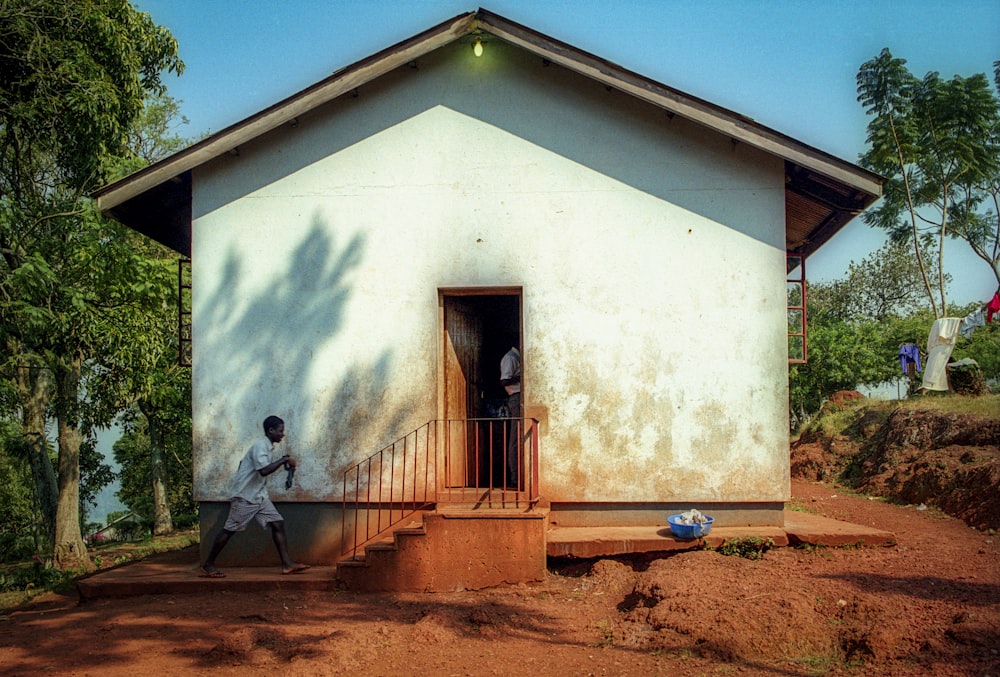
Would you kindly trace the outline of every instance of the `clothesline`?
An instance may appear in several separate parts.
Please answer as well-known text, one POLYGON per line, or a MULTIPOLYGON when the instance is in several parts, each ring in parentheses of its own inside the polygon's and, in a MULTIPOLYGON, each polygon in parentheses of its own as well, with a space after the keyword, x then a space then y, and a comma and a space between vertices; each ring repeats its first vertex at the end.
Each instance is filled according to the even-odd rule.
POLYGON ((976 328, 992 322, 994 315, 1000 311, 1000 291, 998 291, 989 302, 962 318, 959 329, 959 333, 965 338, 970 338, 976 328))
POLYGON ((928 337, 926 353, 912 342, 900 343, 898 354, 903 375, 912 377, 916 373, 923 373, 923 388, 936 390, 947 389, 944 370, 959 335, 967 339, 971 337, 976 328, 992 322, 994 315, 1000 313, 1000 290, 998 290, 990 301, 961 319, 953 318, 939 318, 933 324, 928 337), (926 370, 922 371, 921 359, 924 358, 926 370))

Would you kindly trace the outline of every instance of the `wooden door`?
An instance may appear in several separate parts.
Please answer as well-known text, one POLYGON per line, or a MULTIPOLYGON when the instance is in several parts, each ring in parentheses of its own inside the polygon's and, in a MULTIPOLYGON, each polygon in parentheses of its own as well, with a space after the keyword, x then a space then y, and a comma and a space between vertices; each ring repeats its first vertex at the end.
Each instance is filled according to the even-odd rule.
POLYGON ((479 401, 478 384, 484 325, 482 318, 471 302, 461 297, 445 296, 444 301, 445 345, 445 418, 452 422, 448 424, 445 478, 447 486, 475 486, 476 448, 472 427, 460 422, 479 416, 479 401))

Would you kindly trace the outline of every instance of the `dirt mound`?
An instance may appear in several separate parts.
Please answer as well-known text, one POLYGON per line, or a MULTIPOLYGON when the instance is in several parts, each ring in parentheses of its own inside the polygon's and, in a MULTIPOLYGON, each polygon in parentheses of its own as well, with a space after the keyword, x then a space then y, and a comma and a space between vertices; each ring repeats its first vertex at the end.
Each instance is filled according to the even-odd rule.
POLYGON ((808 593, 800 589, 761 589, 759 579, 764 569, 759 563, 737 557, 726 557, 712 551, 695 551, 652 562, 648 570, 640 574, 632 592, 620 606, 626 613, 616 630, 616 641, 646 651, 683 649, 704 657, 725 661, 763 659, 772 660, 804 655, 840 655, 836 633, 829 632, 830 618, 839 610, 834 605, 827 614, 808 593), (712 577, 703 576, 705 571, 712 571, 712 577), (768 637, 767 643, 759 641, 760 637, 768 637))
POLYGON ((868 445, 888 451, 915 449, 925 450, 950 446, 967 446, 1000 445, 1000 419, 993 419, 977 416, 911 409, 896 409, 870 439, 868 445))
POLYGON ((819 428, 808 430, 792 444, 790 459, 792 477, 813 480, 838 480, 863 493, 887 497, 903 503, 932 505, 978 529, 1000 529, 1000 419, 927 410, 901 408, 887 413, 883 407, 862 407, 855 410, 854 419, 838 434, 822 433, 819 428))
POLYGON ((844 390, 833 393, 823 407, 823 412, 829 412, 842 409, 845 405, 850 403, 865 399, 863 394, 854 390, 844 390))

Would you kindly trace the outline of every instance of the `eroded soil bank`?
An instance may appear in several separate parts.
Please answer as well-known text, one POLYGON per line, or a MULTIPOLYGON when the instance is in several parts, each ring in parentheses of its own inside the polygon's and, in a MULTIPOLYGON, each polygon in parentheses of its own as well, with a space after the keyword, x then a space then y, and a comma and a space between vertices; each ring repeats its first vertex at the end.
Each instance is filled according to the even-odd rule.
POLYGON ((792 476, 805 479, 836 481, 864 493, 888 498, 896 502, 936 507, 982 530, 1000 530, 1000 411, 996 418, 905 408, 888 410, 884 407, 868 407, 863 404, 845 408, 840 417, 841 424, 832 430, 819 427, 805 431, 791 446, 792 476))

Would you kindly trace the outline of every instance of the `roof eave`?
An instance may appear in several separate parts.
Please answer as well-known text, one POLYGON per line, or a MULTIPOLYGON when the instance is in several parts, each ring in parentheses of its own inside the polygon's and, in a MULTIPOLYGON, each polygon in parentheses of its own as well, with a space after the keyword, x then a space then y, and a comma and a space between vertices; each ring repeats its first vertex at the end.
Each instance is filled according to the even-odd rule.
POLYGON ((822 173, 872 195, 876 198, 880 196, 883 178, 878 175, 760 124, 749 118, 659 83, 587 52, 575 48, 484 10, 478 12, 480 29, 521 47, 555 63, 707 127, 784 159, 822 173))
POLYGON ((154 164, 99 189, 95 193, 100 211, 108 211, 156 186, 236 148, 243 144, 287 123, 293 122, 297 117, 435 49, 471 32, 477 22, 476 13, 465 13, 367 58, 339 70, 323 80, 154 164))
MULTIPOLYGON (((633 96, 641 100, 785 160, 791 166, 821 175, 842 185, 853 196, 839 205, 829 205, 832 211, 819 223, 811 224, 808 237, 798 249, 807 256, 882 194, 883 177, 761 125, 751 119, 674 89, 480 8, 477 12, 464 13, 333 73, 323 80, 171 156, 95 192, 99 208, 135 228, 134 224, 120 218, 126 214, 136 215, 149 205, 163 206, 150 198, 166 183, 175 184, 169 200, 175 205, 185 189, 190 202, 190 172, 199 166, 299 117, 322 105, 463 36, 479 32, 491 34, 551 62, 633 96), (177 185, 178 176, 188 178, 177 185)), ((190 254, 190 234, 185 238, 167 234, 153 237, 176 249, 179 243, 190 254), (178 240, 176 244, 166 243, 166 239, 178 240)), ((184 212, 190 217, 190 203, 184 212)))

